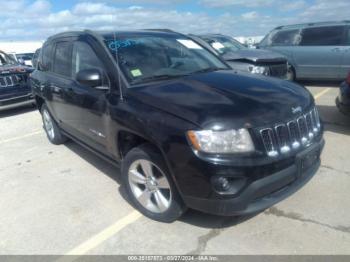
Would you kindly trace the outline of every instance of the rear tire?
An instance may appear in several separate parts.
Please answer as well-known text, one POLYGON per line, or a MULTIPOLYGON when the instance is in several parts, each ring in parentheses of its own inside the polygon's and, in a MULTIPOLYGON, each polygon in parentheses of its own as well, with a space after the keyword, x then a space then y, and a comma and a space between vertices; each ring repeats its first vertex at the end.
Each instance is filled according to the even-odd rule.
POLYGON ((291 65, 289 69, 288 68, 287 76, 287 80, 291 81, 295 81, 296 79, 296 75, 295 70, 291 65))
POLYGON ((49 111, 46 105, 44 103, 41 108, 41 113, 43 122, 43 126, 47 136, 49 140, 52 144, 58 145, 62 144, 67 141, 67 138, 62 134, 60 130, 49 111))
POLYGON ((170 223, 176 220, 185 212, 186 208, 169 173, 162 156, 149 144, 145 144, 131 150, 126 156, 122 164, 122 179, 129 199, 133 206, 144 215, 154 220, 170 223))

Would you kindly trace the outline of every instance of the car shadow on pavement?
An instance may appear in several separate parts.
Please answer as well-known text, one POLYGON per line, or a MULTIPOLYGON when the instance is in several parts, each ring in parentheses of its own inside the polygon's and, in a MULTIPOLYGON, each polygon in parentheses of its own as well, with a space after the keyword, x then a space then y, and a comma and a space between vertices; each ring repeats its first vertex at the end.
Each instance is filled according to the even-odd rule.
POLYGON ((5 111, 0 111, 0 118, 5 118, 14 116, 26 113, 31 112, 38 109, 35 107, 37 106, 29 105, 28 106, 24 106, 16 108, 4 110, 5 111))
POLYGON ((241 216, 220 216, 203 213, 199 211, 193 210, 188 210, 179 220, 185 223, 193 225, 198 227, 214 229, 221 229, 231 227, 247 221, 255 217, 256 216, 262 212, 249 215, 241 216))
MULTIPOLYGON (((258 214, 253 214, 249 216, 226 217, 207 214, 197 211, 189 209, 179 220, 179 221, 200 227, 206 228, 217 229, 229 227, 236 225, 248 220, 258 214)), ((70 142, 65 143, 65 146, 74 153, 78 155, 87 162, 91 164, 101 172, 115 181, 119 186, 119 191, 122 197, 132 206, 132 205, 125 191, 123 186, 121 186, 121 177, 120 172, 118 167, 102 159, 80 145, 72 141, 68 141, 70 142)))
POLYGON ((325 131, 342 134, 345 135, 350 135, 350 116, 346 116, 340 112, 336 106, 322 105, 318 105, 317 107, 322 120, 324 124, 324 127, 325 131))
POLYGON ((104 160, 87 149, 77 143, 73 141, 69 141, 65 143, 65 146, 74 153, 78 155, 87 162, 91 164, 100 171, 115 181, 120 185, 121 184, 120 173, 119 168, 116 166, 104 160))

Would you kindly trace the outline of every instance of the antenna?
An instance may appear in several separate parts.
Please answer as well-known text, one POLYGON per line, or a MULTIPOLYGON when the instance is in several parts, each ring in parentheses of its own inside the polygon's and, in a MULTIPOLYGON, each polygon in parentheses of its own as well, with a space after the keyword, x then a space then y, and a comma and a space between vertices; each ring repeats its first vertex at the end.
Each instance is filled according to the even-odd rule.
POLYGON ((119 61, 118 49, 116 45, 117 38, 116 31, 117 30, 113 30, 113 33, 114 43, 116 47, 115 50, 115 57, 117 65, 118 76, 118 80, 119 92, 120 100, 123 100, 122 89, 121 82, 122 84, 121 77, 121 73, 119 61))

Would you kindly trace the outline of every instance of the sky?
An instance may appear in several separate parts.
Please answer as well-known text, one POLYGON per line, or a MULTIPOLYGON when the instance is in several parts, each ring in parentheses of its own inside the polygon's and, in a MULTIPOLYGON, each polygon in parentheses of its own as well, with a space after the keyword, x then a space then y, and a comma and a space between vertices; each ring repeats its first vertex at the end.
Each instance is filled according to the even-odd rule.
POLYGON ((235 37, 242 36, 260 36, 264 35, 277 26, 297 23, 341 20, 350 19, 350 0, 297 0, 293 1, 283 0, 196 0, 189 1, 179 0, 168 1, 160 0, 130 0, 126 1, 116 0, 93 1, 77 0, 0 0, 0 41, 42 41, 51 35, 63 31, 89 29, 98 30, 122 30, 152 28, 167 28, 184 33, 218 33, 227 34, 235 37))

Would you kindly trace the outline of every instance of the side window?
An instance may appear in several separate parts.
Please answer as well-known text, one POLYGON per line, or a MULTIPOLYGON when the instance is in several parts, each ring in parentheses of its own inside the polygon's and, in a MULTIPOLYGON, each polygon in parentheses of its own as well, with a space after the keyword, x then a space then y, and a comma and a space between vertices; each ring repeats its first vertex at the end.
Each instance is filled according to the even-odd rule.
POLYGON ((51 70, 52 62, 52 56, 51 58, 52 50, 52 46, 51 44, 47 44, 43 46, 40 56, 39 55, 38 69, 42 71, 49 71, 51 70))
POLYGON ((76 42, 75 42, 73 46, 72 65, 72 71, 73 77, 74 79, 76 75, 79 71, 87 69, 102 69, 103 65, 92 48, 86 43, 84 42, 78 41, 76 42))
POLYGON ((288 30, 278 31, 271 37, 269 46, 270 45, 275 46, 290 46, 297 45, 299 41, 300 37, 299 33, 299 29, 291 29, 293 30, 288 30))
POLYGON ((306 46, 332 46, 341 45, 344 33, 344 26, 330 26, 326 27, 321 27, 307 28, 303 30, 302 34, 302 38, 301 45, 306 46))
POLYGON ((53 72, 60 75, 68 77, 71 77, 71 43, 69 42, 57 42, 56 45, 55 51, 53 68, 53 72))

